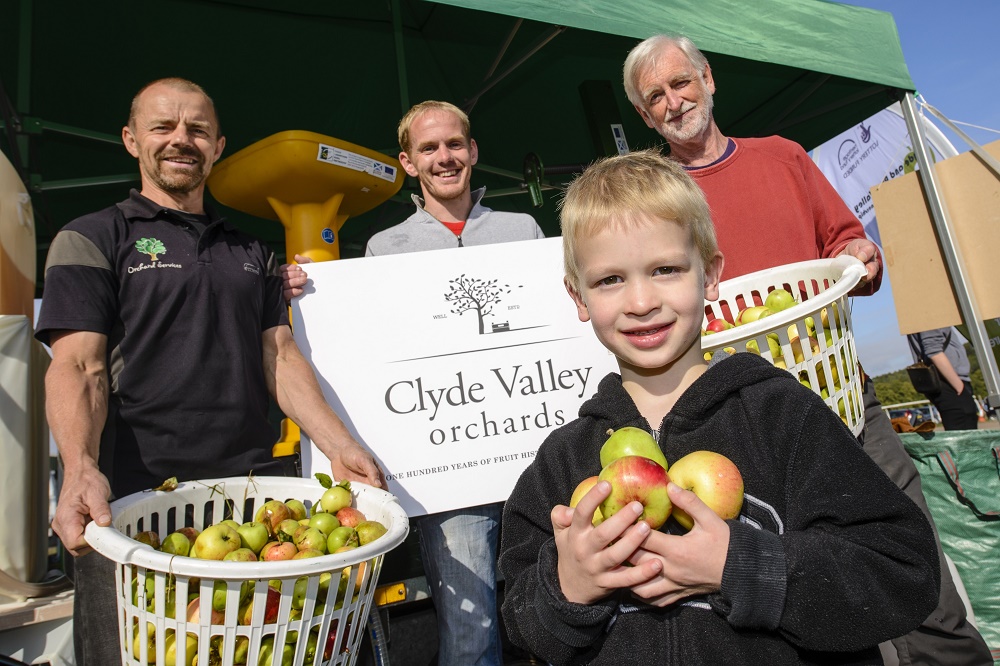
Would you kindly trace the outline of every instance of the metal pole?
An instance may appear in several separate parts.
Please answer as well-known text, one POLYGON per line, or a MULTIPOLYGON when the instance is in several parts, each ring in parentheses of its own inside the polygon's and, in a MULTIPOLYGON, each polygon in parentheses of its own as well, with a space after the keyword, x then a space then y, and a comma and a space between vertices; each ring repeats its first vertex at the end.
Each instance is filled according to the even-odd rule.
POLYGON ((914 153, 919 167, 918 171, 951 283, 976 354, 979 359, 991 406, 1000 405, 1000 374, 985 330, 985 326, 973 293, 971 292, 963 261, 952 231, 952 224, 937 181, 935 167, 928 151, 922 127, 918 121, 913 93, 907 92, 901 102, 901 107, 913 144, 914 153))
MULTIPOLYGON (((18 113, 22 117, 30 111, 30 84, 32 65, 31 57, 32 31, 32 21, 33 15, 32 0, 21 0, 20 7, 18 61, 17 65, 18 77, 16 94, 14 102, 18 113)), ((22 135, 17 138, 18 143, 17 147, 23 157, 23 165, 25 169, 25 173, 29 173, 29 142, 27 136, 22 135)))
POLYGON ((405 114, 410 108, 407 71, 403 37, 403 30, 400 0, 392 0, 391 5, 392 21, 395 49, 401 110, 401 114, 405 114))

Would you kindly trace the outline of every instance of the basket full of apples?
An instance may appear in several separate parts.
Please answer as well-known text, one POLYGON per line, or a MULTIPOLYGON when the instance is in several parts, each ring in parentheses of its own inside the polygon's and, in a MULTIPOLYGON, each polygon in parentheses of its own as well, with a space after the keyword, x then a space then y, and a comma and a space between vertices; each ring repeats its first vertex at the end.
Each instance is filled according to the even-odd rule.
POLYGON ((855 435, 859 435, 864 425, 861 379, 851 325, 849 294, 865 275, 864 265, 854 257, 841 257, 794 263, 749 274, 720 283, 720 299, 707 302, 702 335, 702 347, 708 360, 717 351, 754 353, 796 376, 801 383, 815 392, 836 412, 855 435))
POLYGON ((343 482, 335 485, 323 474, 315 480, 278 477, 244 477, 171 483, 112 502, 112 526, 87 525, 85 536, 90 546, 115 563, 122 663, 126 665, 210 666, 326 666, 353 663, 367 620, 384 554, 404 541, 409 529, 407 517, 394 495, 364 484, 343 482))

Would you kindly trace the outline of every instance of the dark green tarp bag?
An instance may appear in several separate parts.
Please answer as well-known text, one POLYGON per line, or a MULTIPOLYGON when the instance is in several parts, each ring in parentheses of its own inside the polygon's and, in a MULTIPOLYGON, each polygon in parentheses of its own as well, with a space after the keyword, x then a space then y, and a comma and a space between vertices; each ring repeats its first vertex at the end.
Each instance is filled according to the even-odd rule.
POLYGON ((1000 661, 1000 430, 980 430, 976 431, 944 431, 925 434, 908 433, 900 435, 906 449, 913 459, 920 474, 923 491, 937 527, 944 550, 955 563, 967 591, 980 632, 992 651, 994 660, 1000 661))

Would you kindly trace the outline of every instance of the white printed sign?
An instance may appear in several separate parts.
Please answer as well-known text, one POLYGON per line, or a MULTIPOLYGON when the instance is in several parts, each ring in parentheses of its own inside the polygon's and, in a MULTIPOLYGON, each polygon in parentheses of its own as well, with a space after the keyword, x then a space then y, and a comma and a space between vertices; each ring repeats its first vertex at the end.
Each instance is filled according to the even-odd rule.
MULTIPOLYGON (((315 369, 327 399, 357 439, 374 453, 388 478, 388 488, 411 516, 505 500, 547 434, 577 417, 580 404, 593 395, 601 378, 618 368, 614 357, 598 342, 589 323, 581 323, 563 285, 561 238, 537 240, 308 264, 310 283, 305 294, 292 303, 293 327, 299 347, 315 369)), ((303 473, 329 472, 328 459, 313 445, 303 447, 303 473)))

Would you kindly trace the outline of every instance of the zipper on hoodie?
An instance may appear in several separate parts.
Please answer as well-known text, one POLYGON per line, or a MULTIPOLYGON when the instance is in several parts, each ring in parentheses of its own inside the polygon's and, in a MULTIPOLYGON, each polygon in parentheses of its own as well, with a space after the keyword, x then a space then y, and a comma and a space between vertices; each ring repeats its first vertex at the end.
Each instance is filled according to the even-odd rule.
POLYGON ((459 247, 464 247, 461 234, 459 234, 458 236, 457 234, 458 246, 459 247))

